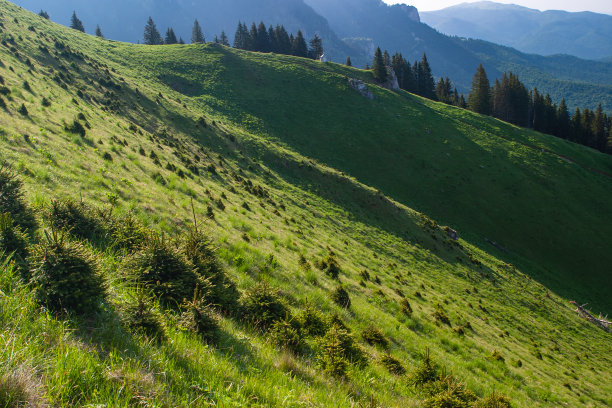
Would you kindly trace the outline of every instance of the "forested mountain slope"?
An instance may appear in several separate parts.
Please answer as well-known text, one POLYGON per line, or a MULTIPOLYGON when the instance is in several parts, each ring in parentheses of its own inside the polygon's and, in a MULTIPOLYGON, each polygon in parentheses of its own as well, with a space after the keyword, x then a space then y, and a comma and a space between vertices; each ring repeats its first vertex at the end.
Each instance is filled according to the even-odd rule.
POLYGON ((439 10, 421 13, 422 21, 441 32, 449 35, 480 39, 515 48, 526 53, 545 55, 564 54, 576 56, 585 59, 600 59, 612 55, 612 45, 609 40, 612 35, 612 15, 587 12, 569 12, 558 10, 541 11, 516 5, 482 1, 483 2, 465 3, 439 10))

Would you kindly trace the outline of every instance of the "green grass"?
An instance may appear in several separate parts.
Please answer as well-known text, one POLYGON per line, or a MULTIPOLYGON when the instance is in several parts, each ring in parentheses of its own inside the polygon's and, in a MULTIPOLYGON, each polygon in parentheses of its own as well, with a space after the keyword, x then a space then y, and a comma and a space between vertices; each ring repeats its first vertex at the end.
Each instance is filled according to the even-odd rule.
POLYGON ((98 261, 109 293, 103 308, 93 319, 59 318, 41 310, 13 267, 4 262, 0 269, 0 388, 17 378, 26 398, 61 406, 103 405, 202 406, 366 406, 372 399, 382 406, 422 406, 423 397, 408 381, 426 349, 480 397, 494 389, 512 398, 514 407, 603 406, 612 404, 609 335, 578 317, 567 300, 588 301, 595 311, 610 310, 607 239, 611 232, 610 179, 587 168, 612 173, 609 157, 575 145, 403 93, 398 94, 370 86, 377 99, 371 102, 349 88, 345 76, 369 80, 369 72, 289 57, 249 53, 212 45, 151 47, 110 42, 67 30, 0 0, 0 39, 14 38, 16 44, 0 45, 0 73, 11 91, 0 117, 0 155, 14 166, 25 184, 29 205, 38 211, 43 230, 49 224, 41 217, 53 198, 69 197, 121 213, 131 212, 150 227, 170 235, 183 234, 192 223, 192 199, 197 221, 214 240, 221 263, 242 292, 263 280, 277 288, 293 313, 309 304, 328 316, 336 312, 351 329, 370 361, 365 367, 350 366, 345 380, 325 375, 316 358, 317 343, 308 339, 312 352, 295 356, 274 346, 270 338, 230 317, 221 317, 221 337, 216 347, 178 329, 174 313, 155 307, 162 316, 167 338, 160 342, 126 332, 120 320, 120 306, 133 296, 133 289, 122 280, 119 268, 126 254, 93 241, 85 244, 98 261), (388 340, 390 353, 407 369, 407 375, 391 375, 380 361, 386 351, 363 342, 359 335, 374 322, 388 340), (330 300, 337 283, 314 265, 333 251, 341 270, 339 278, 352 300, 348 311, 330 300), (461 239, 455 245, 430 218, 458 229, 461 239), (64 130, 77 118, 87 129, 84 138, 64 130), (437 304, 443 308, 452 326, 436 323, 437 304), (413 310, 409 317, 402 311, 401 294, 407 297, 413 310), (508 254, 486 243, 484 236, 512 251, 508 254), (571 158, 573 165, 541 148, 571 158), (505 359, 504 363, 491 358, 494 349, 505 359), (463 336, 452 330, 467 323, 463 336), (300 254, 308 260, 310 268, 299 264, 300 254), (360 285, 364 269, 372 278, 360 285), (29 117, 16 112, 25 103, 29 117), (31 93, 21 87, 27 79, 31 93), (206 217, 210 205, 215 218, 206 217))

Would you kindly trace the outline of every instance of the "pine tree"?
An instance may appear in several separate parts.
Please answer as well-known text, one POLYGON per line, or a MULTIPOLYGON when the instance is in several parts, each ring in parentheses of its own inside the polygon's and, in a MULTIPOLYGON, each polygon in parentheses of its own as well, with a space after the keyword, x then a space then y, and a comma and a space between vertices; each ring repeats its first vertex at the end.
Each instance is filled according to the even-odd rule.
POLYGON ((311 58, 317 60, 321 58, 324 54, 323 44, 321 39, 316 33, 314 37, 310 42, 310 49, 309 53, 311 58))
POLYGON ((97 37, 104 38, 104 36, 99 25, 97 25, 95 32, 95 34, 97 37))
POLYGON ((447 77, 444 79, 440 78, 436 86, 435 91, 436 97, 438 101, 448 104, 453 104, 453 92, 452 85, 449 78, 447 77))
POLYGON ((424 54, 421 61, 417 65, 418 74, 417 75, 417 82, 418 94, 424 97, 431 99, 435 99, 435 84, 431 69, 427 58, 426 54, 424 54))
POLYGON ((76 11, 74 11, 71 20, 70 28, 83 32, 85 32, 85 30, 84 26, 82 22, 77 16, 76 11))
POLYGON ((257 26, 256 33, 256 46, 255 50, 261 52, 265 53, 270 52, 271 46, 271 42, 269 37, 267 28, 263 22, 259 22, 261 23, 257 26))
POLYGON ((198 44, 202 43, 202 44, 206 42, 202 29, 197 19, 195 19, 192 31, 191 43, 194 44, 198 44))
POLYGON ((383 60, 384 64, 386 67, 391 66, 391 58, 387 50, 386 49, 383 53, 383 60))
POLYGON ((239 22, 235 35, 234 40, 234 47, 238 49, 247 49, 248 45, 249 38, 249 34, 245 23, 239 22))
POLYGON ((302 32, 301 29, 300 31, 299 29, 293 42, 292 53, 295 56, 306 58, 308 57, 308 50, 307 45, 302 32))
POLYGON ((350 56, 348 56, 345 63, 346 66, 352 67, 352 62, 350 56))
POLYGON ((384 58, 380 47, 378 47, 375 52, 375 53, 372 65, 372 69, 374 77, 377 81, 381 83, 387 81, 387 71, 386 67, 384 63, 384 58))
POLYGON ((149 18, 144 30, 144 44, 149 45, 159 45, 163 44, 163 40, 151 16, 149 18))
POLYGON ((184 45, 185 43, 185 42, 181 36, 179 39, 179 44, 184 45))
POLYGON ((606 115, 603 114, 601 103, 600 103, 597 108, 594 115, 592 123, 593 143, 593 147, 602 152, 605 152, 607 143, 607 135, 605 130, 605 126, 607 121, 606 115))
POLYGON ((293 41, 290 37, 284 26, 279 26, 277 25, 275 29, 275 36, 277 44, 277 51, 279 54, 292 55, 292 47, 293 41))
POLYGON ((607 153, 612 155, 612 123, 609 127, 609 133, 607 143, 606 151, 607 153))
POLYGON ((220 43, 225 46, 230 46, 228 37, 227 36, 224 30, 222 30, 220 37, 220 43))
POLYGON ((50 18, 49 14, 45 11, 41 9, 40 13, 39 11, 39 16, 40 16, 48 20, 50 19, 50 18))
POLYGON ((178 42, 178 40, 174 32, 173 28, 169 27, 171 28, 168 28, 165 37, 165 44, 171 45, 172 44, 177 44, 178 42))
POLYGON ((575 112, 571 119, 570 126, 571 131, 570 132, 570 140, 577 143, 581 141, 583 132, 582 129, 582 119, 580 109, 576 108, 575 112))
POLYGON ((565 99, 562 99, 557 112, 557 119, 556 117, 557 125, 557 136, 563 139, 569 139, 570 137, 571 125, 569 112, 566 104, 565 99))
POLYGON ((484 65, 480 64, 473 78, 471 90, 468 96, 468 105, 471 111, 486 115, 490 114, 491 110, 490 103, 491 96, 490 93, 490 84, 483 66, 484 65))

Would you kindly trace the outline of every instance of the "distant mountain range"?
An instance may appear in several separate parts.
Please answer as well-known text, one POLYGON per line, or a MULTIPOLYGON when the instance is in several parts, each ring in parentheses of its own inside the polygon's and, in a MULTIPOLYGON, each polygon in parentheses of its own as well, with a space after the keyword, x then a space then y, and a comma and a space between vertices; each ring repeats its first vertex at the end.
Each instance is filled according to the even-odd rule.
MULTIPOLYGON (((178 35, 189 41, 193 20, 197 17, 209 42, 224 29, 232 42, 238 21, 257 22, 262 20, 268 24, 283 24, 291 33, 301 29, 308 38, 318 34, 323 38, 327 56, 330 60, 343 63, 349 55, 354 65, 362 67, 371 61, 376 45, 392 53, 398 51, 411 60, 420 59, 426 52, 435 76, 449 76, 460 92, 468 92, 477 65, 483 63, 492 82, 505 71, 513 70, 529 87, 537 86, 541 91, 550 93, 555 102, 565 97, 569 107, 595 107, 601 102, 605 110, 612 111, 612 64, 609 60, 589 61, 563 56, 542 57, 523 53, 511 48, 480 40, 471 40, 445 35, 423 23, 417 9, 406 5, 388 5, 379 0, 114 0, 100 2, 77 0, 15 0, 16 4, 36 12, 43 9, 49 12, 52 20, 67 25, 74 9, 84 22, 87 32, 92 33, 98 23, 107 38, 131 42, 142 40, 143 28, 148 17, 152 16, 162 34, 171 26, 178 35)), ((604 54, 601 58, 612 56, 612 51, 604 54)))
POLYGON ((465 3, 436 11, 420 13, 422 21, 445 34, 485 40, 512 47, 524 52, 544 55, 567 54, 586 59, 599 59, 612 56, 612 15, 588 12, 540 11, 520 6, 485 1, 473 3, 465 3))

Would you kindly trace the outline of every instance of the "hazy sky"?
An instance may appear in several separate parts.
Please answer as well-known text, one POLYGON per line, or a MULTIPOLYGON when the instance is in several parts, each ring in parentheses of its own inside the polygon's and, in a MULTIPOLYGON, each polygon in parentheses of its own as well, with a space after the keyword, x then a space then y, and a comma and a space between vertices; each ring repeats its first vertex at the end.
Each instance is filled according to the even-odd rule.
MULTIPOLYGON (((535 9, 548 10, 587 11, 591 11, 601 13, 612 14, 612 0, 582 0, 578 1, 574 0, 493 0, 496 2, 501 3, 516 4, 535 9)), ((474 2, 467 0, 382 0, 389 4, 400 3, 404 3, 415 6, 420 11, 427 11, 436 10, 465 2, 474 2)))

